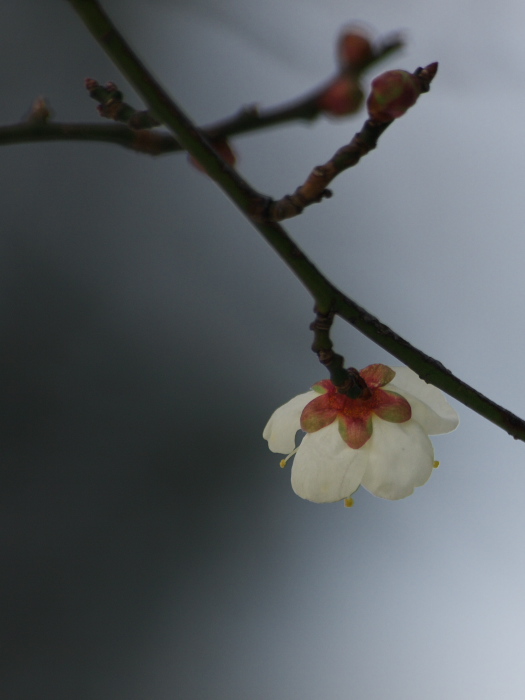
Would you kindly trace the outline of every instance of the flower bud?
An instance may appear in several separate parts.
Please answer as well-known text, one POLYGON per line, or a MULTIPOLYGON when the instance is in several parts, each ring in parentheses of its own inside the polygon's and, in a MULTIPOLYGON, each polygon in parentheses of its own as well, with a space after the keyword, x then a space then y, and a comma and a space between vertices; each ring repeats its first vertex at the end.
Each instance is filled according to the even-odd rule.
POLYGON ((371 42, 365 32, 356 27, 351 27, 348 31, 342 34, 339 39, 337 47, 337 56, 339 64, 342 69, 352 69, 355 71, 363 70, 373 58, 373 51, 371 42))
POLYGON ((29 113, 26 119, 30 124, 43 124, 48 123, 52 115, 51 109, 48 103, 44 97, 40 96, 34 100, 29 113))
POLYGON ((335 78, 318 98, 317 103, 319 110, 333 116, 343 116, 354 113, 359 109, 362 103, 364 96, 360 86, 353 78, 344 75, 335 78))
MULTIPOLYGON (((211 142, 212 147, 224 161, 230 165, 234 165, 236 162, 236 155, 226 140, 219 140, 211 142)), ((199 171, 207 174, 206 168, 192 156, 189 156, 188 160, 199 171)))
POLYGON ((412 74, 403 70, 392 70, 384 73, 374 79, 371 85, 371 92, 367 101, 367 107, 370 118, 378 122, 387 122, 402 116, 417 100, 422 91, 420 81, 412 74))

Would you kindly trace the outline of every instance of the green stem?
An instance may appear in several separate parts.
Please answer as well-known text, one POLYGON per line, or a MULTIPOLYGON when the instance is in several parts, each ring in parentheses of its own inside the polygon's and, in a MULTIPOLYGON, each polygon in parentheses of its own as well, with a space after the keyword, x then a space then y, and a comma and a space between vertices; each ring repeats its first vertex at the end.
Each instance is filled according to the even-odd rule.
POLYGON ((96 0, 68 0, 81 17, 90 31, 149 106, 155 116, 173 131, 179 141, 207 170, 219 185, 232 199, 301 281, 315 299, 318 312, 328 314, 332 311, 358 329, 371 340, 411 368, 425 380, 438 387, 465 405, 505 430, 515 438, 525 441, 525 421, 495 403, 456 377, 440 363, 419 350, 403 339, 332 285, 291 239, 279 224, 271 222, 255 222, 249 215, 253 201, 262 198, 235 171, 224 163, 197 129, 182 112, 139 60, 118 32, 96 0))

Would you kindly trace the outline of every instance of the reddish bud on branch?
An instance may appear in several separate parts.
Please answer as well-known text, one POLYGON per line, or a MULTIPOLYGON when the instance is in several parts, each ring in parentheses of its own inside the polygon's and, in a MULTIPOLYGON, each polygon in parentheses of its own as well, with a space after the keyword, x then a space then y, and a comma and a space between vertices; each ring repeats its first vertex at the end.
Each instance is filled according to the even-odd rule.
POLYGON ((372 81, 370 94, 367 101, 367 107, 370 118, 377 122, 389 122, 403 115, 417 100, 420 94, 428 91, 430 83, 437 71, 438 63, 432 63, 424 69, 419 69, 413 74, 403 70, 394 70, 385 72, 372 81))
POLYGON ((382 74, 372 81, 370 94, 367 101, 367 107, 370 118, 378 122, 388 122, 401 116, 414 104, 421 93, 421 88, 419 82, 415 76, 405 70, 392 70, 382 74))
POLYGON ((337 56, 339 65, 343 70, 348 69, 358 72, 362 70, 372 61, 374 54, 371 42, 366 32, 358 27, 352 26, 340 36, 337 47, 337 56))
POLYGON ((364 96, 360 86, 352 77, 345 75, 341 75, 333 80, 320 95, 317 100, 317 105, 320 111, 333 116, 343 116, 357 112, 361 106, 364 96))

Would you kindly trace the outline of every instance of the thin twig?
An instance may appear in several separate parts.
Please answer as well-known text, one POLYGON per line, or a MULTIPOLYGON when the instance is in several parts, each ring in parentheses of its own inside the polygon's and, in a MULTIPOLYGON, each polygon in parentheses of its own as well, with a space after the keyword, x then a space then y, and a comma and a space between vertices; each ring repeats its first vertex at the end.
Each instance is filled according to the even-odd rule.
POLYGON ((0 145, 7 145, 39 142, 62 141, 82 141, 112 143, 135 151, 152 155, 158 155, 181 150, 180 146, 170 133, 155 131, 135 131, 121 124, 65 123, 52 122, 44 123, 32 123, 27 121, 20 123, 0 127, 0 145))
MULTIPOLYGON (((29 115, 22 123, 0 126, 0 146, 4 145, 51 141, 97 141, 116 144, 125 148, 155 156, 184 150, 173 134, 151 130, 151 136, 136 133, 159 125, 159 121, 147 110, 138 110, 123 101, 123 95, 114 83, 108 83, 104 86, 91 79, 86 79, 86 85, 91 97, 99 102, 98 110, 101 116, 120 122, 119 126, 103 124, 53 122, 50 118, 50 111, 43 98, 37 98, 29 115), (44 106, 45 118, 40 117, 44 106)), ((320 116, 319 98, 337 76, 300 97, 280 105, 264 109, 252 104, 242 108, 236 114, 212 124, 200 127, 209 141, 222 141, 230 137, 287 123, 298 121, 311 122, 320 116)), ((378 41, 370 56, 359 68, 353 77, 357 80, 363 72, 403 46, 403 40, 399 33, 393 33, 378 41)), ((341 70, 341 76, 346 70, 341 70)))
POLYGON ((85 86, 89 93, 91 98, 99 102, 98 109, 99 114, 104 117, 109 119, 127 124, 130 128, 138 130, 151 128, 160 126, 160 122, 153 117, 148 110, 137 110, 123 101, 123 94, 113 82, 109 82, 102 86, 95 79, 87 78, 85 81, 85 86))
MULTIPOLYGON (((433 384, 506 431, 515 438, 525 441, 525 421, 486 397, 456 377, 440 363, 413 346, 337 289, 315 266, 291 239, 280 225, 274 222, 252 222, 257 229, 297 276, 315 299, 318 310, 327 314, 332 311, 358 329, 374 342, 411 368, 424 380, 433 384)), ((96 0, 68 0, 78 13, 90 31, 149 106, 155 116, 173 130, 182 145, 200 162, 205 164, 208 172, 244 213, 248 217, 254 197, 260 197, 235 171, 224 163, 209 144, 142 64, 111 22, 96 0)))
POLYGON ((314 340, 311 347, 317 355, 319 360, 329 372, 331 381, 337 389, 339 394, 344 394, 352 398, 358 398, 370 393, 366 383, 355 368, 345 368, 344 357, 333 351, 333 344, 330 337, 330 331, 334 318, 333 311, 326 313, 320 311, 316 308, 316 318, 309 327, 314 333, 314 340))
MULTIPOLYGON (((293 194, 287 195, 276 201, 271 200, 259 204, 260 209, 253 212, 253 217, 276 221, 280 221, 300 215, 306 207, 332 196, 332 191, 326 188, 338 175, 357 164, 361 158, 377 147, 379 137, 394 120, 386 121, 376 121, 370 118, 366 120, 361 131, 355 134, 350 143, 337 150, 330 160, 323 165, 316 166, 311 172, 304 183, 297 188, 293 194)), ((428 92, 430 84, 436 73, 437 64, 433 63, 423 69, 419 68, 412 75, 422 83, 421 92, 428 92)))
POLYGON ((312 170, 303 184, 297 188, 293 194, 287 195, 276 201, 270 199, 264 202, 257 202, 252 215, 256 219, 279 222, 300 215, 306 207, 332 196, 331 190, 327 189, 327 185, 338 175, 345 170, 357 164, 363 156, 376 147, 379 137, 392 122, 377 123, 368 118, 360 132, 356 133, 350 143, 340 148, 326 164, 317 166, 312 170))

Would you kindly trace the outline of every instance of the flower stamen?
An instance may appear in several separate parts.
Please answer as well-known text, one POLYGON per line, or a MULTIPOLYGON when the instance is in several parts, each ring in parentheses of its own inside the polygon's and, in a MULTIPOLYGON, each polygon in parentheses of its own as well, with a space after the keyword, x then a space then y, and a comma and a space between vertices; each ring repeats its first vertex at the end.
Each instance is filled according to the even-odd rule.
POLYGON ((437 469, 440 465, 440 462, 438 461, 434 461, 433 464, 433 468, 437 469))
POLYGON ((344 499, 344 506, 348 508, 352 507, 354 504, 354 499, 351 497, 347 497, 349 498, 344 499))
POLYGON ((293 456, 294 456, 298 449, 298 447, 297 446, 294 450, 283 459, 280 462, 280 467, 283 468, 287 465, 288 460, 293 456))

